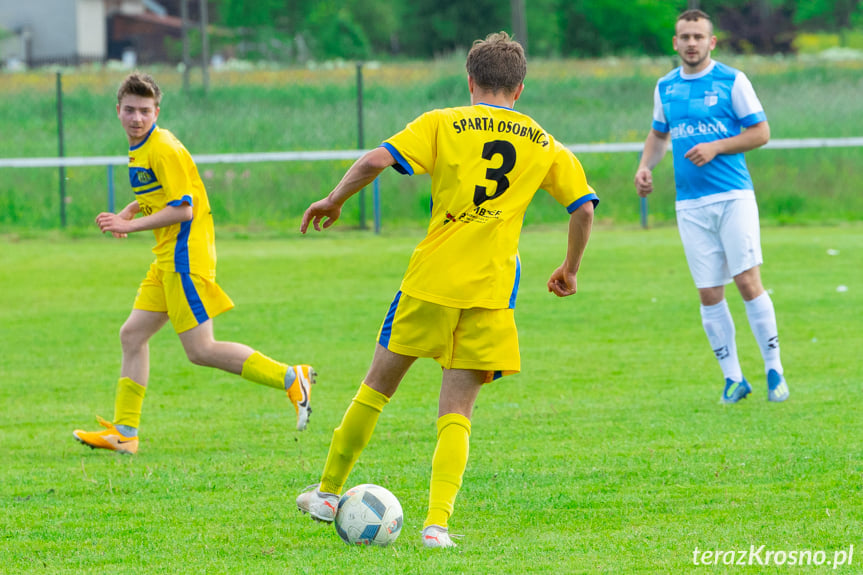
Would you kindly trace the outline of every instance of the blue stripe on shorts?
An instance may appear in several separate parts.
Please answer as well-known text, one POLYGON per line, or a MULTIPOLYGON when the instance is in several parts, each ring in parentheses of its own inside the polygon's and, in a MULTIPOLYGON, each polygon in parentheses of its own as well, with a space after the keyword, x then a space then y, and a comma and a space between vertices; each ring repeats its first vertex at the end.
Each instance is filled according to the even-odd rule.
POLYGON ((516 304, 516 300, 519 287, 520 279, 521 267, 520 263, 520 259, 517 255, 516 260, 516 273, 512 292, 511 293, 508 308, 510 309, 514 309, 516 304))
POLYGON ((383 347, 388 348, 388 344, 391 336, 394 317, 402 292, 398 291, 389 309, 383 324, 381 331, 379 342, 383 347))
POLYGON ((177 236, 176 240, 174 257, 175 269, 178 273, 188 274, 190 270, 189 255, 189 247, 188 243, 191 229, 192 221, 185 221, 180 223, 180 231, 177 236))
POLYGON ((209 317, 189 273, 180 273, 181 281, 187 301, 195 317, 199 324, 207 321, 209 317))

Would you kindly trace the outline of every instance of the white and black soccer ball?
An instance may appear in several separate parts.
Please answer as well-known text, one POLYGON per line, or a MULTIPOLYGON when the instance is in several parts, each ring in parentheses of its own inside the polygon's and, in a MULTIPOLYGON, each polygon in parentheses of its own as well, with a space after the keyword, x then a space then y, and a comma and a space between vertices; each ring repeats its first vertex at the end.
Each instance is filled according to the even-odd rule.
POLYGON ((385 546, 395 541, 399 536, 403 523, 403 513, 400 501, 388 490, 375 484, 362 484, 347 490, 340 499, 334 524, 339 536, 349 545, 370 545, 385 546))

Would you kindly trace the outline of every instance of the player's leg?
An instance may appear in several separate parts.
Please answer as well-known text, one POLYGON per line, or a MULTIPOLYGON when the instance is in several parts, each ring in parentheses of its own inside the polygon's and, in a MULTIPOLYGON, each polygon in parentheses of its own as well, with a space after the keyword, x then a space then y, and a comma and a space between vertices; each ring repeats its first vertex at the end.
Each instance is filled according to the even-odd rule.
POLYGON ((369 371, 345 413, 340 425, 334 430, 326 461, 319 485, 312 486, 297 498, 298 508, 319 521, 334 521, 339 496, 353 467, 372 435, 381 412, 397 389, 399 384, 416 358, 395 353, 378 344, 369 371))
MULTIPOLYGON (((196 365, 216 368, 237 375, 242 374, 244 365, 249 358, 255 353, 254 349, 246 345, 239 343, 220 341, 215 340, 212 319, 208 319, 194 327, 177 334, 189 360, 196 365)), ((255 382, 275 388, 282 388, 284 378, 284 366, 280 371, 282 377, 279 377, 280 372, 264 374, 270 377, 261 377, 261 381, 255 382)))
POLYGON ((439 411, 437 423, 437 442, 432 461, 432 469, 429 492, 429 505, 427 515, 423 525, 422 539, 426 547, 448 547, 453 546, 448 530, 448 521, 454 510, 454 504, 461 486, 468 459, 472 409, 481 388, 486 379, 487 371, 452 369, 444 370, 439 403, 439 411))
POLYGON ((285 390, 297 413, 297 430, 305 430, 311 411, 310 400, 311 386, 316 380, 316 373, 311 366, 303 364, 290 366, 275 360, 242 343, 218 341, 214 337, 213 318, 233 307, 233 302, 213 279, 191 274, 165 274, 166 293, 171 320, 190 361, 197 365, 216 368, 239 375, 250 381, 278 389, 285 390))
POLYGON ((144 394, 149 378, 149 340, 169 321, 166 313, 135 309, 121 328, 120 337, 123 355, 121 374, 115 401, 115 409, 114 424, 126 435, 136 436, 139 425, 144 394))
POLYGON ((297 429, 302 431, 306 427, 311 411, 310 403, 311 385, 316 382, 316 371, 309 365, 300 365, 290 366, 273 359, 244 344, 234 342, 218 341, 214 338, 212 318, 178 335, 189 360, 196 365, 217 368, 227 372, 239 375, 249 381, 277 389, 284 390, 294 406, 297 414, 297 429))
POLYGON ((370 439, 380 414, 397 389, 399 384, 416 358, 395 353, 378 344, 369 371, 347 410, 340 425, 334 432, 321 480, 321 491, 339 494, 343 489, 348 476, 360 454, 370 439))
POLYGON ((704 207, 677 211, 678 227, 690 271, 699 294, 702 325, 709 343, 722 371, 725 381, 721 402, 726 403, 735 403, 750 393, 751 389, 743 376, 737 353, 734 322, 725 298, 724 285, 731 281, 719 231, 722 210, 720 205, 709 205, 704 207))
POLYGON ((149 376, 149 341, 169 320, 167 313, 134 309, 120 329, 120 339, 122 350, 122 356, 121 377, 129 378, 143 387, 147 387, 149 376))
POLYGON ((458 320, 459 310, 415 299, 398 292, 395 297, 381 326, 373 360, 364 380, 345 414, 341 425, 334 432, 320 486, 321 492, 337 494, 341 493, 350 471, 369 440, 382 410, 396 391, 405 374, 418 357, 437 357, 451 346, 454 327, 458 320))
POLYGON ((701 304, 700 310, 703 328, 725 379, 725 386, 722 397, 723 403, 733 403, 740 400, 750 393, 751 389, 743 376, 736 346, 736 332, 734 322, 724 295, 724 287, 720 286, 713 288, 700 288, 699 293, 701 304))
POLYGON ((759 346, 764 361, 768 390, 768 400, 773 401, 783 401, 789 397, 788 385, 785 381, 780 356, 778 331, 774 307, 770 296, 763 287, 760 270, 763 260, 760 239, 760 229, 757 203, 753 197, 727 202, 721 230, 723 243, 730 271, 744 302, 751 329, 759 346))
POLYGON ((392 302, 378 333, 377 345, 372 363, 358 391, 344 415, 341 425, 334 431, 320 484, 309 488, 297 498, 298 509, 318 520, 331 521, 335 518, 335 505, 353 466, 370 439, 380 414, 395 392, 405 374, 417 357, 437 357, 450 348, 454 327, 458 320, 460 311, 415 299, 398 292, 392 302))
POLYGON ((114 418, 112 423, 98 417, 99 423, 106 429, 96 432, 75 430, 72 435, 79 441, 93 448, 102 448, 130 454, 137 453, 138 443, 138 433, 144 397, 149 375, 149 352, 148 343, 151 338, 168 320, 167 313, 134 309, 119 331, 123 355, 121 373, 116 392, 114 418))
POLYGON ((164 272, 153 262, 139 287, 132 311, 120 330, 120 337, 123 355, 121 373, 115 396, 115 411, 113 423, 97 417, 104 430, 97 432, 75 430, 72 435, 79 441, 93 448, 102 448, 125 453, 136 453, 138 446, 137 429, 139 425, 145 391, 149 376, 149 340, 168 320, 163 279, 164 272))
MULTIPOLYGON (((743 299, 751 330, 759 347, 764 362, 768 391, 768 400, 776 402, 786 401, 790 394, 781 363, 778 330, 774 306, 769 293, 764 289, 760 274, 760 247, 753 251, 757 257, 747 257, 750 251, 746 250, 739 266, 752 265, 733 277, 743 299)), ((757 218, 754 223, 749 221, 750 226, 757 226, 757 218)))
POLYGON ((433 457, 429 493, 429 506, 423 526, 422 539, 424 547, 454 547, 449 530, 449 520, 454 510, 455 501, 460 489, 468 460, 472 410, 482 385, 504 375, 520 371, 520 355, 513 309, 492 310, 475 308, 463 310, 454 334, 451 354, 437 359, 444 367, 437 424, 437 443, 433 457))
POLYGON ((788 398, 789 394, 788 386, 784 379, 782 363, 781 364, 778 330, 774 306, 769 294, 762 286, 760 276, 760 267, 756 266, 736 276, 735 280, 742 296, 752 332, 759 346, 764 362, 768 385, 768 398, 772 401, 783 401, 788 398))

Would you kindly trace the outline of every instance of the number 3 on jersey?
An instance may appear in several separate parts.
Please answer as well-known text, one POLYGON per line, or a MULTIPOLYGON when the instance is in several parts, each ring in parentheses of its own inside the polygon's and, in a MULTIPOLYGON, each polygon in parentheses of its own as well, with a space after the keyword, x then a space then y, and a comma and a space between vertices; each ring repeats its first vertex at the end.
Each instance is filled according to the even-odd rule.
POLYGON ((482 153, 482 158, 486 160, 492 161, 495 156, 500 156, 502 160, 500 166, 496 168, 487 168, 485 178, 496 183, 496 190, 491 196, 487 195, 487 187, 476 185, 474 193, 474 205, 479 206, 484 202, 498 197, 504 193, 508 188, 510 183, 506 175, 512 170, 515 165, 516 159, 516 150, 512 143, 504 140, 496 140, 485 143, 482 153))

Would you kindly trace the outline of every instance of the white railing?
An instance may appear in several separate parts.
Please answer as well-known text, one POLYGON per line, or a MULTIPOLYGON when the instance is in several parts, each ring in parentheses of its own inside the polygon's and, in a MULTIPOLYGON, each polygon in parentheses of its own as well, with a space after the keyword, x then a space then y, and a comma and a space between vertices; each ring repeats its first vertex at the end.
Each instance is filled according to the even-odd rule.
MULTIPOLYGON (((206 154, 193 156, 196 163, 201 164, 314 161, 353 160, 363 155, 366 150, 343 150, 335 151, 263 152, 235 154, 206 154)), ((113 167, 127 165, 128 156, 95 156, 86 157, 0 158, 0 168, 35 168, 97 166, 107 166, 108 194, 108 210, 114 211, 113 167)), ((764 148, 769 149, 799 149, 853 147, 863 147, 863 137, 842 138, 780 139, 770 141, 764 148)), ((641 153, 643 149, 643 142, 630 143, 600 143, 567 145, 575 154, 596 153, 641 153)), ((375 179, 373 187, 374 225, 376 233, 380 231, 381 223, 381 204, 379 179, 375 179)), ((647 227, 647 198, 640 198, 640 217, 642 227, 647 227)), ((361 227, 365 227, 364 216, 361 211, 361 227)), ((65 226, 65 215, 61 213, 61 220, 65 226)))
MULTIPOLYGON (((229 154, 205 154, 192 156, 197 164, 275 162, 349 160, 358 158, 367 150, 342 150, 334 151, 264 152, 229 154)), ((128 156, 92 156, 85 157, 0 158, 0 168, 30 168, 126 165, 128 161, 128 156)), ((863 137, 845 138, 779 139, 770 141, 764 149, 799 149, 849 147, 863 147, 863 137)), ((641 152, 643 148, 643 141, 630 143, 604 143, 567 145, 575 153, 608 153, 641 152)))

